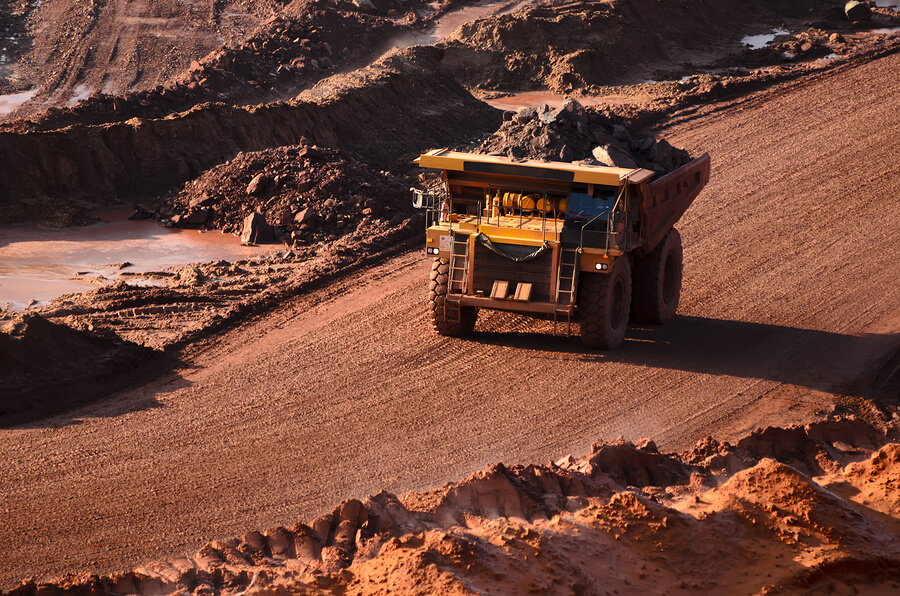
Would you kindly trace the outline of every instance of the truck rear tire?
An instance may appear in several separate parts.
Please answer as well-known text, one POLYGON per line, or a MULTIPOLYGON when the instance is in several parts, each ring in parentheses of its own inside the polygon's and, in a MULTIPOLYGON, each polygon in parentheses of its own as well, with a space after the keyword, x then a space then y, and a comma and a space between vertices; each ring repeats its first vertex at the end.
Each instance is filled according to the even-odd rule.
POLYGON ((607 274, 597 273, 583 273, 580 277, 580 284, 578 302, 582 342, 587 348, 606 349, 615 349, 623 342, 628 323, 631 300, 631 270, 628 258, 619 258, 607 274))
POLYGON ((449 259, 436 258, 433 263, 429 286, 428 306, 432 324, 436 332, 441 335, 454 337, 470 335, 474 329, 477 318, 478 310, 474 307, 461 307, 459 321, 455 322, 447 321, 445 303, 449 288, 449 259))
POLYGON ((633 314, 636 322, 646 324, 664 324, 674 319, 679 302, 683 275, 683 250, 680 234, 674 227, 649 255, 635 259, 634 267, 633 314))

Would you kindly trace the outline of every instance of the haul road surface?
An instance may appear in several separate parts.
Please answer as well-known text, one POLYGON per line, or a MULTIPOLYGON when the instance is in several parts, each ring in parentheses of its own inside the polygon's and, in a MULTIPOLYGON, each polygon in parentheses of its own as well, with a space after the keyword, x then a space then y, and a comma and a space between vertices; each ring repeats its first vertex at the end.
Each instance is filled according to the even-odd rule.
POLYGON ((4 429, 0 455, 0 588, 8 589, 29 575, 47 579, 68 572, 125 570, 153 559, 191 551, 208 540, 312 518, 341 499, 386 490, 400 493, 457 479, 494 461, 543 461, 586 450, 592 440, 652 436, 664 450, 682 449, 709 433, 728 441, 757 426, 807 421, 839 399, 877 398, 885 372, 897 361, 900 290, 897 146, 900 98, 895 85, 900 56, 894 55, 708 109, 662 132, 674 145, 713 155, 713 180, 679 224, 685 247, 685 275, 680 314, 673 324, 657 329, 630 329, 621 349, 613 353, 583 352, 577 338, 551 337, 548 324, 497 314, 483 317, 472 340, 445 339, 432 333, 423 303, 429 264, 419 253, 407 254, 286 305, 270 316, 228 334, 171 375, 79 411, 24 428, 4 429))

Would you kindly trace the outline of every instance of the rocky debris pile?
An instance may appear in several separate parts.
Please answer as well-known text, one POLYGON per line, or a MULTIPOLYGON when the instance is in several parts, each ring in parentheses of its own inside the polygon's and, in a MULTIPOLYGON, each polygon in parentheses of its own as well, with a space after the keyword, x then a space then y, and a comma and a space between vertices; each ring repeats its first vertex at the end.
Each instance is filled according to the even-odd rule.
POLYGON ((552 109, 545 105, 540 108, 524 108, 516 112, 504 113, 504 122, 499 130, 483 142, 478 152, 503 155, 516 159, 534 159, 552 161, 577 162, 626 168, 642 167, 661 174, 672 171, 691 160, 686 151, 672 147, 665 139, 657 140, 648 133, 638 133, 629 129, 621 118, 607 111, 585 108, 574 99, 568 99, 560 108, 552 109))
POLYGON ((277 242, 300 246, 331 240, 370 225, 373 220, 387 221, 393 226, 399 226, 412 215, 408 190, 398 179, 384 172, 377 172, 338 151, 320 147, 304 141, 299 144, 256 152, 239 153, 234 159, 209 170, 195 180, 187 183, 179 190, 160 199, 159 214, 163 223, 178 227, 217 229, 241 236, 242 242, 255 244, 277 242))
POLYGON ((11 596, 100 593, 158 594, 179 592, 207 595, 245 593, 316 594, 419 593, 427 585, 430 594, 521 593, 540 591, 593 594, 599 585, 612 591, 667 593, 687 589, 721 594, 808 593, 852 587, 878 591, 900 581, 900 536, 897 532, 898 509, 894 489, 900 476, 900 444, 887 442, 883 431, 853 420, 834 419, 804 427, 768 428, 738 442, 728 467, 720 466, 721 445, 706 439, 682 457, 659 453, 652 441, 597 443, 585 458, 566 457, 548 466, 496 464, 464 480, 430 492, 408 494, 400 498, 383 491, 364 500, 349 499, 310 523, 248 532, 238 538, 210 542, 194 554, 108 576, 71 576, 52 585, 29 580, 7 593, 11 596), (808 458, 813 450, 819 467, 830 471, 813 479, 782 461, 808 458))
POLYGON ((739 52, 730 54, 710 64, 711 69, 729 69, 736 76, 745 76, 749 73, 739 70, 743 68, 758 68, 781 64, 816 60, 832 54, 839 55, 849 51, 851 46, 843 35, 818 28, 809 28, 798 33, 777 35, 770 43, 758 48, 747 47, 739 52))
POLYGON ((134 370, 152 354, 151 350, 123 340, 111 333, 104 333, 89 326, 81 328, 55 323, 37 314, 25 313, 4 321, 0 325, 0 425, 8 425, 66 410, 120 386, 128 380, 128 372, 134 370))

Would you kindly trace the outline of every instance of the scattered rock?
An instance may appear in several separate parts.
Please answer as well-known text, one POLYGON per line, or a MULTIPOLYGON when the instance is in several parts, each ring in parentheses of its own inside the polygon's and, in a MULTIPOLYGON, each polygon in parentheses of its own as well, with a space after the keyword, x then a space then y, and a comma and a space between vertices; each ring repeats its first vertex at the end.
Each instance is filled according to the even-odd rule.
POLYGON ((134 212, 126 219, 131 220, 138 220, 153 219, 157 216, 154 211, 141 204, 135 206, 134 212))
POLYGON ((240 237, 242 244, 261 244, 273 242, 274 238, 272 227, 266 223, 265 217, 261 213, 255 212, 249 215, 244 219, 242 231, 240 237))
POLYGON ((206 209, 200 209, 195 211, 191 211, 183 221, 188 224, 195 225, 200 225, 204 224, 208 221, 209 217, 209 211, 206 209))
POLYGON ((514 118, 503 123, 500 129, 482 143, 477 151, 482 153, 540 160, 590 163, 625 168, 643 167, 661 173, 670 171, 688 162, 691 156, 685 151, 674 148, 665 141, 657 142, 652 136, 629 130, 620 117, 608 112, 584 108, 578 101, 568 100, 559 109, 551 110, 546 106, 540 109, 526 108, 519 111, 514 118))
POLYGON ((603 165, 624 168, 629 168, 633 169, 638 167, 637 163, 626 151, 615 145, 597 146, 592 151, 592 155, 599 163, 603 165))
POLYGON ((269 188, 273 182, 272 177, 265 173, 260 173, 253 178, 248 185, 246 190, 248 195, 256 195, 260 194, 269 188))
POLYGON ((848 19, 853 22, 859 22, 871 19, 872 15, 872 11, 870 7, 867 3, 856 0, 851 0, 844 5, 844 11, 848 19))

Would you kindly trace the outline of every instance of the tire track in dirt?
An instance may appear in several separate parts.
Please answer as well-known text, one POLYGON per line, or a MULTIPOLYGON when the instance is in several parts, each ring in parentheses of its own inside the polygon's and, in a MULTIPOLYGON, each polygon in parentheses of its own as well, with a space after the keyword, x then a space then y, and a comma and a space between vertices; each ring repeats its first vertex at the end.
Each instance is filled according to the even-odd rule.
POLYGON ((178 373, 84 410, 79 424, 47 419, 41 427, 2 431, 0 494, 8 512, 0 521, 0 585, 10 587, 20 578, 56 576, 67 571, 127 569, 245 531, 312 518, 341 499, 386 490, 400 493, 462 477, 495 461, 545 461, 570 452, 583 453, 593 440, 651 435, 663 449, 678 449, 709 433, 732 441, 748 427, 806 421, 841 395, 877 397, 870 386, 896 350, 900 303, 896 246, 900 246, 900 223, 893 217, 899 178, 892 168, 900 98, 890 92, 900 56, 888 57, 732 108, 682 123, 664 133, 674 144, 714 155, 712 182, 681 222, 686 264, 681 316, 664 328, 630 328, 623 349, 611 353, 583 352, 577 338, 552 337, 549 324, 494 314, 482 318, 473 339, 459 340, 434 336, 424 313, 428 260, 411 253, 304 297, 222 339, 205 353, 195 354, 178 373))

